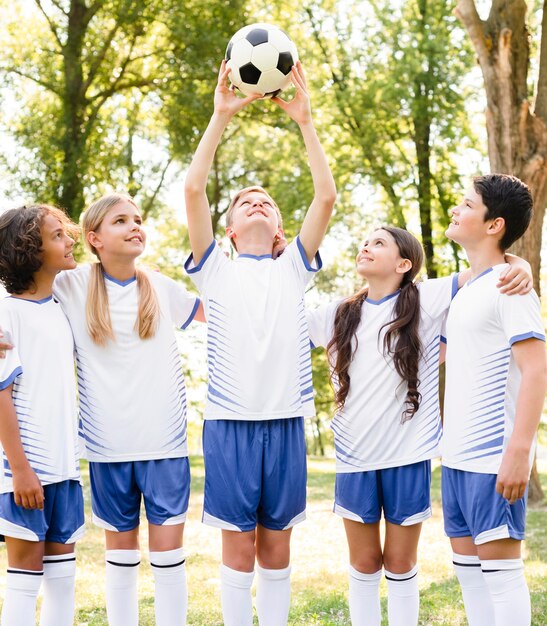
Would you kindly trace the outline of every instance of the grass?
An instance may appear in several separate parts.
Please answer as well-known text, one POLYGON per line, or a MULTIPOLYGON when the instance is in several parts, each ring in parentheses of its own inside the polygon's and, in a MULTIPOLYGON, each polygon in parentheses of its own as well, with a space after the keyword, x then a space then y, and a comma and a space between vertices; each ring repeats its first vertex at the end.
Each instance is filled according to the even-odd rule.
MULTIPOLYGON (((308 500, 308 520, 294 529, 292 547, 292 599, 289 625, 294 626, 346 626, 350 623, 347 605, 347 548, 341 520, 332 514, 332 498, 334 483, 334 462, 329 459, 310 458, 309 463, 308 500)), ((201 457, 192 457, 192 491, 188 520, 185 532, 185 546, 188 554, 187 569, 189 592, 188 626, 221 626, 219 583, 220 532, 200 523, 204 469, 201 457)), ((449 543, 443 533, 440 500, 440 467, 434 470, 432 491, 434 516, 424 524, 420 546, 420 588, 421 596, 420 625, 462 626, 466 624, 459 588, 452 571, 449 543)), ((78 560, 76 600, 76 623, 82 626, 103 626, 107 624, 104 606, 104 564, 102 531, 88 522, 87 533, 77 546, 78 560)), ((539 626, 547 623, 547 598, 544 590, 547 577, 547 506, 529 509, 525 552, 527 577, 532 596, 533 612, 532 625, 539 626)), ((139 582, 140 626, 153 626, 154 620, 152 575, 147 560, 147 551, 143 548, 139 582)), ((4 548, 0 552, 0 587, 3 591, 6 554, 4 548)), ((84 466, 85 491, 87 506, 86 514, 89 521, 89 480, 84 466)), ((386 586, 383 580, 380 587, 384 616, 386 612, 386 586)), ((146 521, 141 526, 141 546, 146 547, 146 521)), ((543 482, 547 484, 547 474, 542 473, 543 482)))

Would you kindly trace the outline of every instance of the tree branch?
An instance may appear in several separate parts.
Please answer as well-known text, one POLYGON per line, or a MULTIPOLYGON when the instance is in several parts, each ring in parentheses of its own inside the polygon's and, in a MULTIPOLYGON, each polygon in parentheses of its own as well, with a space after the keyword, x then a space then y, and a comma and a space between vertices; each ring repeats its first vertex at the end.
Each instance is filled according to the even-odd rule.
POLYGON ((479 63, 484 72, 489 65, 489 51, 486 44, 483 25, 484 23, 480 18, 476 9, 474 0, 459 0, 454 12, 456 16, 462 22, 468 33, 478 57, 479 63))
POLYGON ((59 96, 61 95, 61 91, 52 84, 48 82, 30 75, 23 71, 17 68, 13 67, 7 67, 2 70, 7 73, 13 73, 30 80, 39 85, 59 96))
POLYGON ((144 218, 146 218, 152 209, 154 203, 164 182, 167 171, 173 160, 173 157, 170 157, 162 170, 161 174, 160 179, 151 197, 146 200, 146 203, 141 203, 141 208, 144 218))
POLYGON ((542 27, 541 42, 539 59, 538 90, 534 110, 535 114, 543 120, 546 125, 547 123, 547 0, 544 0, 542 19, 542 27))
POLYGON ((95 57, 88 73, 88 75, 82 86, 82 93, 85 94, 90 86, 96 74, 108 51, 116 33, 119 30, 120 24, 117 20, 115 24, 106 37, 102 48, 95 57))
POLYGON ((35 0, 35 3, 47 21, 51 31, 60 48, 63 49, 63 45, 57 31, 57 27, 48 15, 42 5, 41 0, 35 0))

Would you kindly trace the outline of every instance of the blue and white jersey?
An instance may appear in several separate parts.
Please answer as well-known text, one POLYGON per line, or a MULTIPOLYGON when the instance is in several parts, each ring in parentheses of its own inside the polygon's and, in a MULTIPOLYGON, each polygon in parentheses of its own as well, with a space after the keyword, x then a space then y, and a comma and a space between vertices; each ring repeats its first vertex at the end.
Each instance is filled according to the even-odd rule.
POLYGON ((85 443, 86 457, 92 462, 115 462, 183 457, 187 454, 186 391, 179 353, 173 326, 184 328, 192 321, 200 300, 187 292, 181 285, 157 272, 147 272, 158 299, 161 314, 155 336, 142 341, 135 329, 138 307, 138 289, 135 277, 123 283, 105 275, 105 282, 115 340, 101 346, 94 343, 88 333, 85 310, 91 266, 85 265, 69 272, 62 272, 54 282, 54 294, 58 297, 71 325, 76 349, 80 412, 79 417, 80 434, 85 443))
MULTIPOLYGON (((545 341, 538 296, 533 292, 523 296, 508 296, 500 293, 496 286, 500 274, 508 265, 500 264, 484 272, 466 284, 454 299, 447 320, 446 380, 442 461, 444 466, 472 472, 497 474, 503 454, 513 431, 517 396, 520 387, 521 375, 512 354, 511 345, 531 337, 545 341)), ((529 456, 532 462, 534 451, 533 446, 529 456)))
MULTIPOLYGON (((38 302, 14 297, 0 298, 0 328, 10 333, 14 348, 6 352, 6 359, 0 359, 0 391, 12 385, 12 397, 17 416, 21 440, 27 459, 43 485, 69 480, 80 480, 79 451, 77 431, 77 412, 73 338, 69 324, 59 304, 51 296, 38 302)), ((12 473, 5 453, 0 447, 2 458, 0 473, 0 493, 13 492, 12 473)))
MULTIPOLYGON (((457 290, 457 275, 419 283, 420 299, 420 336, 423 350, 418 373, 421 402, 418 410, 410 420, 401 422, 406 405, 407 387, 395 369, 391 355, 384 354, 383 343, 387 324, 392 320, 399 291, 378 301, 366 299, 361 310, 361 321, 356 331, 357 348, 349 368, 350 388, 343 408, 334 415, 331 425, 334 435, 337 473, 350 473, 402 466, 433 458, 438 455, 441 426, 438 392, 439 378, 439 354, 442 326, 452 299, 457 290)), ((333 336, 335 313, 341 301, 337 301, 307 313, 312 345, 326 347, 333 336)))
POLYGON ((263 420, 315 415, 314 408, 309 338, 304 307, 304 287, 322 264, 318 253, 313 267, 309 264, 303 247, 298 238, 285 249, 281 257, 274 261, 270 255, 258 256, 240 254, 235 261, 228 259, 214 240, 197 266, 191 255, 184 266, 203 296, 208 326, 207 346, 208 352, 208 388, 205 419, 263 420))

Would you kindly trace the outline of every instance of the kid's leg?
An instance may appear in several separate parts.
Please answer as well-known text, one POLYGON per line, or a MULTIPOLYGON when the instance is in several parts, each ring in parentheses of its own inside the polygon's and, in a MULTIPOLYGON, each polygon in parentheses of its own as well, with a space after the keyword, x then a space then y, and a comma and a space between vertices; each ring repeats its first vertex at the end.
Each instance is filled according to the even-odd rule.
POLYGON ((186 622, 188 601, 188 595, 183 544, 184 524, 168 525, 158 525, 149 523, 149 555, 155 583, 155 614, 157 626, 166 626, 174 624, 183 626, 186 622))
POLYGON ((417 579, 417 549, 422 525, 421 523, 405 526, 394 524, 386 521, 386 532, 383 555, 384 571, 388 586, 388 622, 390 626, 412 626, 418 624, 419 604, 419 591, 417 579))
POLYGON ((8 566, 6 578, 6 588, 1 620, 1 626, 35 626, 36 602, 43 576, 43 566, 44 542, 33 542, 6 536, 5 538, 8 555, 8 566))
POLYGON ((285 530, 271 530, 259 525, 257 529, 256 547, 258 564, 257 569, 258 578, 257 587, 256 603, 260 626, 282 626, 287 623, 290 605, 290 541, 292 528, 285 530))
POLYGON ((106 565, 106 607, 109 626, 138 626, 138 595, 137 591, 138 569, 140 562, 139 539, 139 530, 138 526, 132 530, 123 532, 105 531, 106 551, 105 555, 106 565))
POLYGON ((46 542, 43 560, 43 599, 40 617, 40 626, 71 626, 74 622, 75 598, 75 583, 76 561, 74 552, 75 544, 66 544, 51 542, 46 542))
POLYGON ((482 626, 486 624, 494 624, 494 612, 489 590, 481 568, 481 562, 471 536, 450 538, 453 552, 453 567, 461 587, 465 610, 469 626, 482 626))
POLYGON ((381 611, 379 591, 379 587, 382 571, 382 555, 380 537, 380 522, 365 523, 343 518, 348 543, 350 564, 349 587, 349 607, 352 626, 381 626, 381 611))
POLYGON ((529 626, 531 622, 531 607, 530 596, 524 573, 524 566, 521 556, 521 541, 507 538, 485 543, 477 546, 483 576, 490 593, 493 606, 494 620, 490 622, 498 626, 529 626))
POLYGON ((254 568, 256 548, 255 541, 256 534, 255 530, 242 532, 222 530, 221 598, 224 626, 252 626, 253 618, 251 588, 254 576, 254 568))

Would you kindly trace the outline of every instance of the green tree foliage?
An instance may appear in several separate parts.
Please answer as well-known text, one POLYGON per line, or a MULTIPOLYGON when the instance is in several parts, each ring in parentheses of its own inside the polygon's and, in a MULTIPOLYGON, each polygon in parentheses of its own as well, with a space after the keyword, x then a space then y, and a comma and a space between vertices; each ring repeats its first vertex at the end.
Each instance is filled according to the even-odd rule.
POLYGON ((444 242, 441 233, 447 220, 447 209, 454 203, 457 186, 457 155, 469 144, 470 130, 465 114, 465 99, 469 92, 460 85, 472 64, 472 56, 461 29, 452 13, 455 3, 442 0, 414 0, 406 3, 394 2, 345 3, 317 2, 307 3, 305 8, 320 55, 328 70, 339 129, 336 150, 356 175, 381 187, 388 210, 388 220, 398 226, 412 225, 418 216, 425 250, 428 275, 435 276, 441 264, 435 259, 434 244, 444 242))
MULTIPOLYGON (((9 130, 20 152, 7 162, 21 189, 31 195, 65 206, 76 219, 85 205, 85 192, 95 194, 107 187, 122 187, 133 193, 142 193, 145 211, 151 209, 171 161, 166 133, 166 113, 173 113, 166 103, 172 92, 191 91, 187 78, 199 65, 190 50, 205 49, 205 35, 217 32, 222 36, 221 24, 228 24, 241 9, 241 2, 211 2, 212 14, 196 3, 173 0, 35 0, 36 11, 25 12, 24 7, 1 0, 3 15, 8 15, 7 4, 11 5, 11 18, 3 26, 4 41, 0 55, 0 73, 22 104, 11 113, 9 130)), ((176 139, 182 143, 192 141, 183 135, 193 130, 192 116, 201 112, 188 104, 176 113, 189 122, 176 139)))

